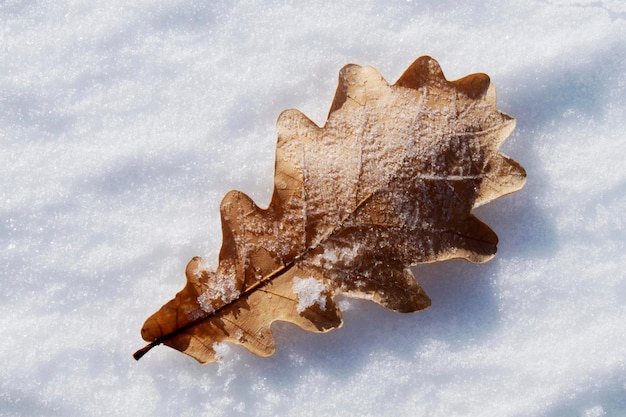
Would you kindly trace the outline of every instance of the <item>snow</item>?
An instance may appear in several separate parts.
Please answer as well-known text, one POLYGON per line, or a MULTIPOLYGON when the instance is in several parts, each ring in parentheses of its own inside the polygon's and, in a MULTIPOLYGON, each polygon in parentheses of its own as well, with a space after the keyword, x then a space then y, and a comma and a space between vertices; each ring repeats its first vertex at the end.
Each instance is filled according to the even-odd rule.
MULTIPOLYGON (((237 281, 235 272, 233 268, 224 268, 218 272, 209 271, 207 267, 206 263, 203 259, 198 265, 197 269, 194 273, 201 283, 208 283, 207 287, 197 298, 197 303, 204 312, 209 313, 213 313, 215 309, 214 303, 222 303, 227 304, 239 297, 240 292, 237 288, 237 281)), ((193 316, 199 312, 192 312, 193 316)))
POLYGON ((621 416, 626 414, 626 269, 624 217, 626 206, 624 155, 626 148, 626 7, 622 1, 440 1, 252 2, 146 1, 138 2, 24 2, 8 0, 0 3, 0 184, 0 267, 2 291, 0 301, 0 416, 158 416, 315 415, 364 416, 387 415, 428 416, 621 416), (185 264, 199 254, 214 268, 221 241, 218 203, 228 190, 240 189, 264 207, 271 196, 276 118, 284 108, 296 108, 322 126, 332 101, 339 69, 348 63, 373 66, 393 83, 413 60, 426 53, 437 59, 449 80, 475 72, 487 72, 497 87, 499 109, 517 118, 517 129, 501 150, 527 168, 529 181, 522 191, 482 206, 476 213, 501 237, 496 259, 480 266, 458 261, 422 265, 413 269, 434 304, 427 311, 406 315, 389 312, 371 302, 341 299, 345 326, 326 334, 308 333, 286 323, 274 323, 277 353, 269 358, 256 358, 237 345, 219 345, 220 364, 203 366, 188 357, 161 345, 136 363, 130 354, 144 345, 139 333, 143 321, 185 285, 185 264))
POLYGON ((326 295, 323 294, 325 287, 324 283, 312 277, 308 278, 294 277, 292 289, 298 298, 298 302, 296 309, 300 314, 308 308, 317 304, 322 310, 326 310, 326 295))

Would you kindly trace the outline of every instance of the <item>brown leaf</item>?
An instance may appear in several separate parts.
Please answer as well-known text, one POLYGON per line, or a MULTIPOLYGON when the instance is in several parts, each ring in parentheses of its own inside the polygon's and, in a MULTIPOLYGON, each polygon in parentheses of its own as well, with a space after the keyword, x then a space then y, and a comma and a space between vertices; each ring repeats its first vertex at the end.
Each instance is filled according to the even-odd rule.
POLYGON ((485 262, 496 254, 497 234, 470 213, 473 208, 523 187, 526 175, 521 165, 497 152, 499 147, 514 129, 514 119, 496 110, 495 88, 486 74, 474 74, 453 82, 446 81, 436 60, 424 56, 413 63, 394 85, 390 86, 374 68, 348 65, 340 71, 338 87, 326 124, 322 129, 297 110, 287 110, 279 116, 273 199, 267 209, 259 208, 246 194, 231 190, 221 202, 223 241, 216 272, 209 269, 201 258, 192 258, 186 269, 187 283, 183 290, 144 323, 141 336, 151 343, 134 355, 138 359, 152 347, 163 343, 206 363, 216 361, 214 343, 226 341, 240 344, 259 356, 269 356, 276 350, 270 326, 276 319, 291 322, 307 330, 321 333, 341 326, 343 318, 333 299, 338 294, 369 299, 397 312, 411 312, 427 308, 431 302, 409 270, 411 265, 460 257, 472 262, 485 262))

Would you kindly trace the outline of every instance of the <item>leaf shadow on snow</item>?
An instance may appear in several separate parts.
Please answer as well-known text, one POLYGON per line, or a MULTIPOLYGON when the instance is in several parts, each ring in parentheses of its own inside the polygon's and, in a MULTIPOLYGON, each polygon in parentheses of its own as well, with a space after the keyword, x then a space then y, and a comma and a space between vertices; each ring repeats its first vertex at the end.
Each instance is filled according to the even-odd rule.
POLYGON ((624 73, 623 63, 626 58, 626 45, 620 40, 604 44, 600 49, 596 44, 586 50, 579 49, 574 53, 555 57, 551 60, 539 65, 532 65, 506 77, 504 82, 511 87, 500 91, 499 100, 500 106, 513 113, 517 119, 518 129, 535 134, 564 120, 564 113, 569 110, 575 110, 584 115, 589 119, 603 119, 605 101, 610 91, 620 87, 612 84, 616 74, 624 73))
POLYGON ((494 301, 492 284, 488 277, 497 270, 498 265, 484 265, 480 268, 463 261, 451 261, 438 264, 421 265, 413 269, 434 304, 425 311, 406 314, 391 312, 369 301, 361 300, 350 300, 348 309, 343 313, 344 321, 343 328, 324 334, 316 334, 303 331, 294 325, 280 322, 272 326, 276 341, 277 350, 274 356, 267 358, 254 358, 246 353, 241 353, 243 360, 254 362, 269 383, 278 386, 288 386, 302 376, 303 372, 314 369, 340 379, 349 378, 373 360, 372 356, 388 354, 402 360, 413 360, 416 354, 434 339, 445 342, 452 349, 470 343, 480 343, 480 339, 491 332, 498 320, 497 307, 494 301))
POLYGON ((611 87, 607 81, 612 73, 622 71, 623 59, 626 54, 626 47, 618 43, 608 45, 601 50, 578 51, 575 56, 560 56, 540 66, 527 67, 498 83, 510 87, 499 90, 499 108, 517 118, 517 128, 514 136, 503 144, 503 152, 511 155, 526 168, 528 176, 527 184, 519 193, 507 198, 512 198, 514 203, 508 205, 501 211, 501 201, 492 202, 479 210, 489 216, 487 223, 494 228, 504 243, 500 245, 504 254, 510 247, 516 255, 529 257, 550 257, 558 250, 555 232, 555 218, 561 214, 557 212, 550 212, 540 207, 541 199, 561 190, 554 190, 546 167, 539 156, 539 150, 552 145, 544 141, 557 137, 550 132, 564 123, 564 113, 574 110, 590 119, 601 119, 603 115, 603 99, 611 87), (605 49, 610 49, 612 53, 607 53, 605 49))
MULTIPOLYGON (((406 314, 391 312, 369 301, 339 298, 340 302, 348 301, 348 308, 343 312, 344 324, 342 328, 323 334, 307 332, 290 323, 276 322, 271 327, 276 340, 276 353, 268 358, 256 357, 240 346, 227 344, 229 352, 221 363, 203 366, 188 358, 181 360, 185 372, 197 380, 210 374, 211 383, 221 388, 233 403, 250 403, 254 396, 260 395, 259 400, 263 400, 263 392, 258 390, 260 384, 289 391, 304 376, 320 372, 327 378, 338 381, 349 379, 359 372, 377 356, 391 356, 400 361, 414 361, 419 352, 423 352, 433 340, 446 344, 450 350, 460 349, 468 344, 480 344, 482 339, 490 335, 499 321, 491 277, 499 268, 496 262, 477 266, 460 260, 416 266, 413 270, 434 304, 425 311, 406 314)), ((172 388, 167 379, 154 385, 163 392, 164 398, 170 397, 172 388)), ((209 388, 200 386, 185 394, 202 401, 204 390, 209 388)), ((179 355, 175 352, 164 351, 165 356, 179 355)), ((168 365, 164 363, 162 372, 170 372, 168 365)))

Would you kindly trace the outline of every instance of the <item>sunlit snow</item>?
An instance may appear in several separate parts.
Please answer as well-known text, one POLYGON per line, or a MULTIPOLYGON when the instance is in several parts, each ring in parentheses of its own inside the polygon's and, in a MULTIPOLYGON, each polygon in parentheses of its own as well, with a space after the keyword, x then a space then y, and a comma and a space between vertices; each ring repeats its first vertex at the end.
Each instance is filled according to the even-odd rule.
POLYGON ((626 233, 624 225, 626 209, 626 4, 617 0, 348 1, 344 2, 150 1, 5 1, 0 2, 0 242, 1 297, 0 302, 0 416, 586 416, 626 416, 626 233), (415 314, 392 313, 370 302, 340 299, 345 326, 322 335, 303 331, 291 324, 275 322, 276 354, 268 358, 255 357, 237 344, 218 344, 220 363, 204 366, 172 349, 159 345, 137 363, 130 355, 145 344, 139 333, 144 320, 184 287, 187 261, 199 254, 214 271, 222 239, 218 204, 230 189, 241 189, 263 207, 269 203, 273 182, 276 119, 283 109, 297 108, 322 127, 331 104, 340 68, 349 63, 375 66, 391 84, 421 54, 435 57, 450 80, 475 72, 488 73, 498 92, 498 109, 517 118, 517 128, 501 149, 527 169, 529 181, 522 191, 482 206, 475 214, 495 230, 500 238, 497 258, 481 266, 458 261, 422 265, 412 269, 432 301, 432 308, 415 314))

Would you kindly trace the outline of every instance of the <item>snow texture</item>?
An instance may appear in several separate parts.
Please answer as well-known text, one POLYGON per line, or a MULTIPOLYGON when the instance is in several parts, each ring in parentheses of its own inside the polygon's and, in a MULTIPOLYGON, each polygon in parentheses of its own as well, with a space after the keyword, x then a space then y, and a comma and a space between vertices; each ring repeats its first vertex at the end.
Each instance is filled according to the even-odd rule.
POLYGON ((229 268, 223 273, 208 271, 206 264, 203 260, 198 266, 198 268, 194 273, 199 280, 207 276, 208 287, 197 297, 198 304, 203 311, 207 313, 213 313, 215 309, 212 303, 220 299, 222 303, 227 304, 238 298, 240 294, 236 287, 237 280, 234 269, 229 268))
POLYGON ((293 282, 293 290, 298 298, 298 302, 296 309, 300 314, 308 308, 316 304, 323 310, 326 309, 326 295, 323 294, 325 287, 324 283, 314 278, 306 278, 294 277, 293 282))
POLYGON ((154 1, 64 2, 7 0, 0 3, 0 189, 0 267, 2 291, 0 301, 0 416, 259 416, 294 415, 379 416, 626 416, 626 258, 625 254, 626 172, 626 5, 620 0, 352 1, 340 2, 154 1), (475 72, 487 72, 498 89, 498 109, 517 117, 517 130, 501 149, 528 169, 528 183, 522 191, 481 207, 477 212, 500 236, 499 253, 493 261, 479 266, 457 261, 418 266, 413 270, 434 303, 430 309, 414 314, 392 313, 368 301, 340 300, 345 322, 343 328, 324 334, 308 333, 286 323, 273 324, 279 350, 270 358, 255 357, 237 345, 219 345, 220 364, 205 366, 167 347, 156 347, 138 363, 130 355, 143 345, 139 332, 143 321, 184 285, 185 264, 199 254, 214 268, 221 241, 218 203, 229 189, 241 189, 262 206, 269 202, 273 177, 276 117, 285 108, 297 108, 322 126, 334 94, 339 69, 349 62, 376 67, 391 83, 421 54, 436 57, 449 80, 475 72))

